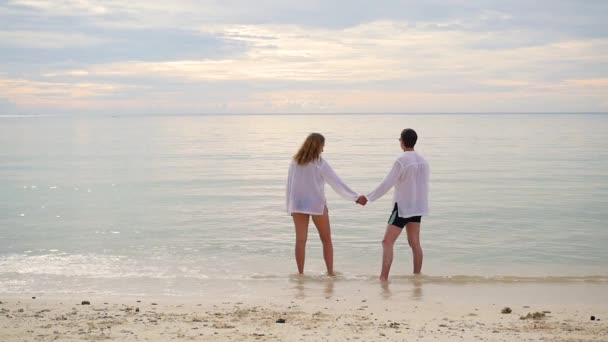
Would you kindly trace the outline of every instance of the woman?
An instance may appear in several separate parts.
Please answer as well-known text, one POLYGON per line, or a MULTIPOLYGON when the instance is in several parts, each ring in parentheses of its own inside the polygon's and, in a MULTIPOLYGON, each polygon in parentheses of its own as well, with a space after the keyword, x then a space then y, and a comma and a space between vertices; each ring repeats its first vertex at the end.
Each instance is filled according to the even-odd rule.
POLYGON ((324 190, 325 181, 340 195, 344 198, 351 201, 357 200, 358 195, 349 188, 337 175, 326 161, 320 156, 323 151, 325 139, 320 133, 311 133, 294 156, 289 168, 287 188, 287 211, 293 218, 296 233, 295 256, 299 273, 302 274, 304 269, 305 253, 309 220, 311 216, 314 223, 317 228, 323 247, 323 253, 328 275, 333 275, 333 249, 328 212, 324 190))

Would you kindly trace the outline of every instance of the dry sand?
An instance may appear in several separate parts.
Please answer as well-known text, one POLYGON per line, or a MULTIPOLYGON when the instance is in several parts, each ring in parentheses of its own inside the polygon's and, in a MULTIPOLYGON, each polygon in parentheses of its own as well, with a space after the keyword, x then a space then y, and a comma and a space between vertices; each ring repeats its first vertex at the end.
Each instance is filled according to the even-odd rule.
POLYGON ((570 304, 566 305, 511 305, 511 314, 500 313, 505 306, 497 304, 471 304, 422 301, 383 300, 376 297, 368 298, 360 294, 347 298, 325 297, 297 299, 263 299, 226 302, 207 298, 93 297, 89 296, 39 297, 10 296, 0 297, 0 341, 97 341, 104 340, 127 341, 392 341, 608 341, 608 307, 570 304), (534 312, 544 312, 544 317, 521 319, 534 312), (90 305, 82 305, 83 300, 90 301, 90 305), (591 321, 591 314, 600 319, 591 321), (277 323, 281 318, 286 322, 277 323))

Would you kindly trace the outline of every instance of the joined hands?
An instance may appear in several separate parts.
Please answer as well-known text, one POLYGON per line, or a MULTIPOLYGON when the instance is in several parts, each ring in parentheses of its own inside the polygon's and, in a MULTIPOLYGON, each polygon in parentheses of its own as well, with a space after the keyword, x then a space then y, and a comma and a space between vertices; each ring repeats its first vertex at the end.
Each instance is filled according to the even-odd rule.
POLYGON ((361 197, 360 195, 356 201, 356 203, 361 205, 364 206, 365 206, 368 201, 366 197, 363 195, 361 195, 361 197))

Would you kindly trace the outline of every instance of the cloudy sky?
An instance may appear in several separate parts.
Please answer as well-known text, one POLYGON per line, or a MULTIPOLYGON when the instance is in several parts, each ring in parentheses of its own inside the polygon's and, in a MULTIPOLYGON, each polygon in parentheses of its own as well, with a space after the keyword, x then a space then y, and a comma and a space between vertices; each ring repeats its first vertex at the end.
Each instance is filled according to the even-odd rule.
POLYGON ((182 0, 164 1, 142 0, 0 0, 0 114, 30 114, 263 113, 403 112, 608 112, 608 0, 538 0, 484 1, 480 0, 372 1, 347 0, 329 1, 228 0, 206 1, 182 0))

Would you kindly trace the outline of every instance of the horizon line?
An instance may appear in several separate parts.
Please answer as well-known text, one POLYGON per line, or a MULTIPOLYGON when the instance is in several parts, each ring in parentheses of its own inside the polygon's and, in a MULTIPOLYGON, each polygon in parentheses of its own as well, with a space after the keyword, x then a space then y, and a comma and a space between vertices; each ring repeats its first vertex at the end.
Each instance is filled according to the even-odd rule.
POLYGON ((214 112, 192 113, 84 113, 80 114, 76 113, 48 114, 0 114, 0 117, 39 117, 62 116, 110 116, 114 117, 125 116, 203 116, 207 115, 212 116, 226 115, 233 116, 260 115, 283 115, 287 116, 318 115, 516 115, 539 114, 580 115, 603 115, 608 114, 608 111, 570 111, 548 112, 529 111, 515 112, 508 111, 486 112, 442 112, 438 111, 436 112, 316 112, 298 113, 278 112, 274 113, 262 112, 214 112))

